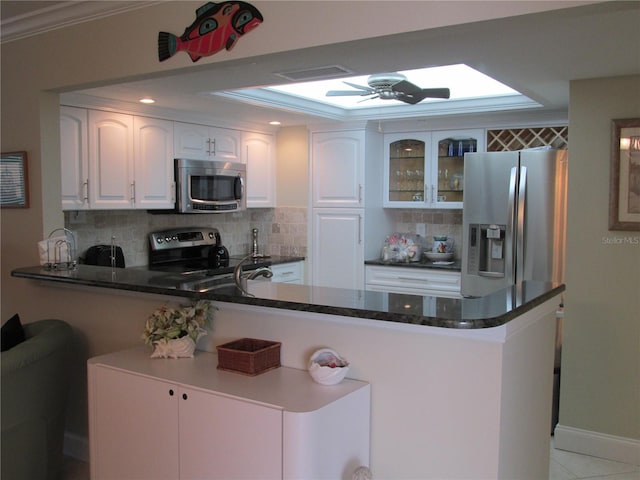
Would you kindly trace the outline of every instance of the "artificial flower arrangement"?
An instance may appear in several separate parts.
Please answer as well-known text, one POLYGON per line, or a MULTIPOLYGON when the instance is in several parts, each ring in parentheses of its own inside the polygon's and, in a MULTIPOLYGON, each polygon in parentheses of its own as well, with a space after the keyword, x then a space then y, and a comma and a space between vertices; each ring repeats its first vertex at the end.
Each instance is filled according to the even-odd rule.
POLYGON ((142 337, 146 344, 154 346, 153 358, 166 358, 193 357, 197 340, 208 333, 204 328, 211 325, 213 315, 213 311, 217 309, 209 301, 201 300, 188 305, 182 305, 177 308, 172 308, 165 305, 159 308, 147 319, 142 337))

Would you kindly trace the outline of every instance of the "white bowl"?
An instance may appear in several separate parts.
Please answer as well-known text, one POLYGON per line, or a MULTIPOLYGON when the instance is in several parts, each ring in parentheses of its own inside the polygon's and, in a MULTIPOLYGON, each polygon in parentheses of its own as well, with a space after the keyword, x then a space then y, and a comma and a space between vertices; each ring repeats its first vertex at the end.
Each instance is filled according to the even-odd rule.
POLYGON ((444 261, 451 260, 453 257, 453 252, 442 253, 430 252, 425 252, 424 254, 427 258, 428 259, 432 261, 444 261))
POLYGON ((322 385, 334 385, 340 383, 345 377, 349 369, 349 362, 334 351, 330 349, 325 348, 316 351, 312 355, 309 362, 308 370, 313 380, 322 385))

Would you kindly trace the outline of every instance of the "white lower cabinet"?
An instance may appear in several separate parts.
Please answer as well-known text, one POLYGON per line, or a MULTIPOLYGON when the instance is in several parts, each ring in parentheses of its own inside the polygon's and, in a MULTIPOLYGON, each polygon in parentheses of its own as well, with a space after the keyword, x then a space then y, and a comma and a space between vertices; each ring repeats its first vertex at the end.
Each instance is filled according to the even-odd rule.
POLYGON ((274 282, 300 284, 304 284, 304 262, 302 261, 295 262, 271 265, 270 268, 273 274, 271 281, 274 282))
POLYGON ((365 265, 366 290, 430 296, 451 297, 457 298, 461 296, 460 292, 461 272, 433 269, 385 266, 365 265))
POLYGON ((314 240, 312 248, 314 261, 312 272, 312 282, 313 286, 333 287, 357 290, 362 290, 364 283, 364 270, 363 219, 364 213, 363 209, 325 209, 315 208, 312 213, 313 217, 313 224, 314 240))
POLYGON ((281 478, 282 466, 282 428, 283 414, 282 409, 265 406, 194 389, 181 388, 179 395, 179 408, 180 474, 178 478, 191 480, 208 479, 260 478, 272 479, 281 478))
POLYGON ((370 388, 367 383, 347 379, 337 386, 327 387, 315 384, 306 371, 283 367, 252 377, 216 370, 217 356, 211 353, 197 351, 194 358, 173 360, 151 359, 147 348, 135 348, 90 359, 88 363, 91 479, 95 480, 162 479, 218 479, 349 478, 357 466, 369 464, 369 440, 370 388))

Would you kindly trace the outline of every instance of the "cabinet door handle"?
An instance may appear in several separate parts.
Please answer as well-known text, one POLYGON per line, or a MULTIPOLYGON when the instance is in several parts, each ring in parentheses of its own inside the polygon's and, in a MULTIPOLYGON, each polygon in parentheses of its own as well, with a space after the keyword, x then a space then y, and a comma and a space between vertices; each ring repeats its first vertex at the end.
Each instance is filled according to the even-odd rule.
POLYGON ((131 183, 131 199, 130 197, 131 203, 135 203, 135 181, 131 183))
POLYGON ((187 400, 188 399, 188 395, 185 393, 183 393, 182 396, 183 400, 187 400))
POLYGON ((420 282, 429 283, 429 279, 418 278, 412 277, 397 277, 397 279, 401 281, 420 282))
POLYGON ((362 244, 362 215, 358 215, 358 244, 362 244))
POLYGON ((217 140, 214 139, 210 140, 210 145, 212 142, 213 146, 213 151, 209 153, 212 153, 215 157, 216 153, 216 141, 217 140))
POLYGON ((89 179, 85 179, 87 180, 82 184, 84 193, 83 198, 83 203, 89 204, 89 179))
POLYGON ((169 389, 169 396, 173 396, 174 395, 174 391, 173 389, 169 389))
POLYGON ((362 202, 362 192, 363 188, 362 184, 359 184, 358 201, 359 204, 363 203, 362 202))

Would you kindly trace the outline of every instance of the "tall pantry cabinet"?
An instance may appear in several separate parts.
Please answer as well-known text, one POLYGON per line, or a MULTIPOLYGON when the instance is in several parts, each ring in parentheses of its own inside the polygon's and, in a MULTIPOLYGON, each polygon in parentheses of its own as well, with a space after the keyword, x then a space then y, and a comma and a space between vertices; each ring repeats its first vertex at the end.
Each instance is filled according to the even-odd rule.
POLYGON ((311 145, 311 192, 312 196, 311 233, 311 276, 313 285, 360 290, 364 289, 364 258, 378 256, 385 236, 389 233, 392 224, 382 207, 383 137, 374 127, 355 129, 312 132, 311 145))

